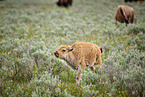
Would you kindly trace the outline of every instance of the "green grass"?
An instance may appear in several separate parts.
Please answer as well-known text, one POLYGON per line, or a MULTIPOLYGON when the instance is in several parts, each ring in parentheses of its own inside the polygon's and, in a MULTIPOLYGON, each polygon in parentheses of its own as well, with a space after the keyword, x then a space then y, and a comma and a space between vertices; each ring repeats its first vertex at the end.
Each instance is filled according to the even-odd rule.
POLYGON ((108 96, 117 97, 128 97, 132 96, 137 97, 144 97, 145 95, 145 52, 145 9, 145 3, 124 3, 124 0, 74 0, 72 7, 66 8, 61 7, 57 7, 54 0, 5 0, 0 2, 0 76, 0 96, 5 97, 20 97, 30 96, 39 97, 39 96, 46 97, 52 97, 56 96, 61 97, 69 97, 73 96, 80 97, 110 97, 108 96), (72 45, 72 44, 80 41, 89 42, 96 44, 100 47, 104 47, 104 51, 102 55, 102 68, 97 70, 101 74, 93 73, 87 68, 85 70, 82 75, 82 84, 79 86, 77 86, 75 81, 76 77, 76 72, 66 66, 65 63, 57 59, 53 54, 53 52, 63 45, 72 45), (122 24, 115 21, 114 16, 118 5, 124 5, 122 4, 128 5, 134 8, 135 14, 135 24, 129 24, 126 28, 125 24, 122 24))

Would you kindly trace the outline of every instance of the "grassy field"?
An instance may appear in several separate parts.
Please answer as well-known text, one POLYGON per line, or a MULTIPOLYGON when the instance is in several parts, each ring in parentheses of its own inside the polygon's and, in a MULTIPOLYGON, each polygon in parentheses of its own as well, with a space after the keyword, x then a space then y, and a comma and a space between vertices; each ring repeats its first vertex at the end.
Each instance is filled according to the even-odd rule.
POLYGON ((124 0, 74 0, 73 6, 68 8, 61 7, 57 7, 55 3, 58 0, 5 0, 0 2, 0 76, 0 97, 30 97, 28 96, 37 97, 145 97, 145 3, 124 3, 124 0), (53 52, 63 45, 71 45, 77 42, 90 42, 96 44, 100 47, 104 47, 104 51, 102 55, 102 63, 101 70, 97 65, 96 67, 101 74, 93 73, 87 68, 85 70, 82 75, 82 84, 78 86, 75 81, 76 77, 76 72, 71 69, 63 62, 57 59, 53 54, 53 52), (129 24, 126 28, 125 24, 117 23, 114 18, 116 10, 119 5, 128 5, 134 8, 135 14, 135 24, 129 24))

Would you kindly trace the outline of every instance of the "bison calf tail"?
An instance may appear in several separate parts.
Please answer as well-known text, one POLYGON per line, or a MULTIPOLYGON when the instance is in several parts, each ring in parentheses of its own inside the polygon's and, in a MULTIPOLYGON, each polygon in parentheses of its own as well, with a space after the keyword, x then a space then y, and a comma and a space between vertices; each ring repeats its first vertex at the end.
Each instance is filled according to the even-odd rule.
POLYGON ((103 47, 100 48, 101 53, 103 53, 103 47))

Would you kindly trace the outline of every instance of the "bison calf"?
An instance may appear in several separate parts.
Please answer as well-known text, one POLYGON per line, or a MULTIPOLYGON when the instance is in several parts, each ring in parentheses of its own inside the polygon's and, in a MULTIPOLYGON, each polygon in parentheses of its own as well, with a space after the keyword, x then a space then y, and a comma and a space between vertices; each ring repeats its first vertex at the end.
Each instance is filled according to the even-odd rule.
POLYGON ((63 6, 68 7, 70 5, 72 5, 73 1, 74 0, 59 0, 55 3, 59 6, 63 6))
POLYGON ((78 72, 77 79, 76 77, 76 82, 78 85, 81 79, 81 74, 86 66, 89 66, 92 71, 96 70, 95 69, 94 65, 99 64, 101 66, 102 59, 101 58, 101 54, 103 50, 95 44, 90 43, 86 42, 77 42, 79 43, 75 43, 71 46, 63 46, 61 47, 56 51, 54 53, 55 56, 67 62, 68 65, 75 70, 79 71, 78 72), (79 68, 80 67, 82 68, 79 68))
POLYGON ((125 5, 121 5, 119 6, 118 6, 115 16, 116 21, 119 21, 121 23, 126 23, 126 25, 130 23, 133 23, 134 19, 134 12, 133 8, 130 7, 125 5))

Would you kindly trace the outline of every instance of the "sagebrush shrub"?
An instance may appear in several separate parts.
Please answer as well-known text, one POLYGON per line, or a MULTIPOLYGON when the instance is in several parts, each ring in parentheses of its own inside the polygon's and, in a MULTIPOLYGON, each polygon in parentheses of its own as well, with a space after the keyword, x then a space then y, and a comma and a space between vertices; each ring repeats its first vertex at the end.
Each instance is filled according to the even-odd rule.
POLYGON ((143 14, 145 8, 143 3, 127 3, 134 8, 135 12, 135 23, 127 26, 121 23, 116 22, 114 18, 115 13, 116 9, 120 4, 124 4, 124 0, 74 0, 72 7, 68 8, 63 8, 57 7, 54 0, 4 0, 0 2, 0 75, 1 73, 0 80, 1 80, 0 85, 0 95, 5 97, 9 96, 14 97, 20 96, 24 97, 31 96, 42 96, 47 97, 51 96, 66 97, 86 97, 90 96, 103 97, 107 97, 112 96, 116 97, 120 96, 121 97, 127 96, 143 97, 145 96, 144 85, 145 74, 144 70, 145 68, 144 64, 145 64, 144 50, 145 46, 145 27, 144 29, 145 14, 143 14), (104 52, 102 54, 102 65, 100 69, 97 65, 96 67, 96 71, 92 72, 86 67, 82 75, 82 84, 79 86, 76 85, 76 76, 77 72, 72 70, 63 62, 59 60, 53 55, 54 51, 62 45, 71 45, 77 42, 90 42, 98 45, 103 47, 104 52))

